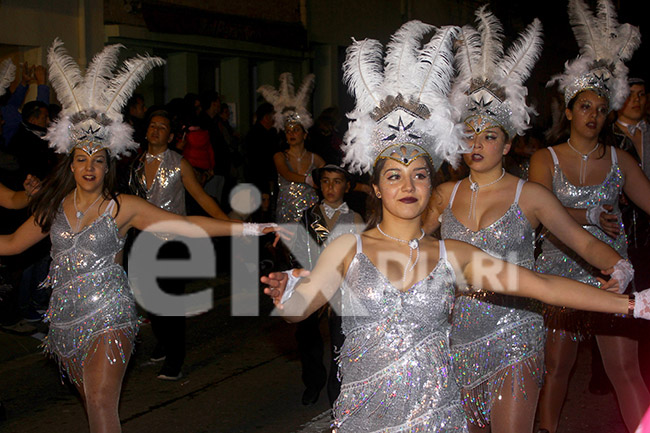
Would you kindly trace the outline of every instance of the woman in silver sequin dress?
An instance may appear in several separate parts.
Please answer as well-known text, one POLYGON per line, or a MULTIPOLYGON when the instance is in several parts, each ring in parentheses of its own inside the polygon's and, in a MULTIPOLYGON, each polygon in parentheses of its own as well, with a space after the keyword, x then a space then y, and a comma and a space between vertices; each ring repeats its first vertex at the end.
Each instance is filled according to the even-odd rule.
MULTIPOLYGON (((0 255, 17 254, 49 235, 52 242, 52 262, 46 283, 53 287, 47 319, 50 323, 50 331, 44 342, 45 350, 58 361, 62 373, 76 386, 84 401, 91 431, 120 432, 118 409, 121 384, 132 350, 138 322, 134 298, 121 262, 126 233, 132 227, 144 230, 150 225, 164 221, 185 221, 200 227, 211 236, 242 235, 244 225, 205 217, 185 217, 169 213, 135 196, 117 195, 115 191, 116 177, 115 162, 106 149, 97 149, 92 154, 75 147, 59 166, 56 172, 35 197, 35 213, 14 234, 0 236, 0 255)), ((175 231, 190 236, 198 236, 182 227, 175 229, 169 226, 170 233, 175 231)))
POLYGON ((319 198, 310 176, 312 171, 325 165, 324 161, 320 156, 306 150, 305 143, 307 132, 301 124, 293 121, 285 126, 284 130, 289 149, 274 154, 274 163, 278 173, 278 184, 279 190, 276 208, 276 222, 281 223, 299 222, 305 210, 318 203, 319 198))
MULTIPOLYGON (((529 269, 534 267, 535 228, 543 223, 598 268, 607 269, 614 266, 621 258, 615 251, 593 238, 576 223, 552 194, 539 185, 528 183, 505 172, 502 159, 511 149, 513 137, 523 134, 529 123, 528 108, 525 99, 524 74, 517 83, 504 83, 499 73, 509 65, 526 63, 527 59, 534 59, 541 48, 541 25, 536 19, 520 37, 519 46, 531 47, 513 62, 514 53, 487 59, 498 64, 483 71, 481 57, 465 46, 482 34, 482 50, 475 50, 483 56, 487 48, 501 47, 501 40, 497 37, 499 22, 484 6, 476 12, 479 32, 466 25, 457 58, 461 71, 454 85, 451 98, 459 111, 470 151, 462 156, 471 173, 466 179, 440 185, 432 198, 424 229, 430 234, 440 227, 442 239, 456 239, 470 244, 493 256, 529 269), (475 80, 479 85, 471 83, 476 73, 487 80, 475 80), (469 65, 465 59, 469 51, 469 65)), ((454 309, 451 344, 455 370, 462 392, 461 398, 468 418, 470 431, 509 433, 532 432, 536 407, 544 372, 544 324, 539 303, 532 300, 510 297, 488 292, 479 292, 458 296, 454 309)))
MULTIPOLYGON (((611 269, 621 258, 615 251, 589 234, 576 223, 552 194, 537 184, 529 183, 509 174, 503 175, 503 157, 510 149, 510 138, 501 127, 491 126, 478 133, 468 127, 472 152, 463 156, 472 177, 440 185, 432 199, 424 227, 429 234, 440 227, 442 239, 454 239, 469 243, 498 258, 530 269, 534 268, 535 229, 541 224, 554 233, 598 269, 611 269), (471 182, 479 184, 480 193, 472 198, 471 182), (475 206, 474 215, 469 215, 471 207, 475 206)), ((470 425, 470 430, 520 433, 532 431, 537 401, 544 373, 544 326, 540 305, 535 301, 483 292, 458 297, 455 305, 451 338, 454 365, 462 391, 462 399, 470 425)))
MULTIPOLYGON (((599 135, 604 125, 609 103, 607 99, 590 90, 579 92, 569 103, 565 114, 570 122, 571 133, 569 141, 537 152, 531 160, 530 180, 541 183, 556 195, 575 220, 596 238, 610 245, 623 257, 627 257, 627 243, 618 206, 618 198, 623 190, 638 207, 650 213, 650 183, 631 156, 623 151, 601 144, 599 135), (597 212, 595 221, 586 219, 591 209, 597 212)), ((612 328, 598 323, 612 319, 595 316, 594 329, 606 371, 614 387, 625 423, 632 432, 650 403, 650 395, 643 384, 638 361, 638 342, 633 330, 634 323, 625 324, 623 319, 612 328)), ((586 332, 588 319, 580 313, 552 310, 546 352, 548 372, 540 403, 540 426, 552 433, 556 430, 571 370, 577 354, 578 339, 575 333, 579 331, 586 332)), ((560 275, 597 286, 598 271, 566 249, 565 245, 553 236, 545 236, 542 245, 542 252, 537 261, 538 272, 560 275)))

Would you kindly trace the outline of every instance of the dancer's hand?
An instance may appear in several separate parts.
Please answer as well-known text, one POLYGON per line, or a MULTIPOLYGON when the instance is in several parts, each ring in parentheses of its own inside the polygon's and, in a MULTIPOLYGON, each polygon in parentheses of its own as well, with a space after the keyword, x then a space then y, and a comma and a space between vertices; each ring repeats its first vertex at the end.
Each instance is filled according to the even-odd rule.
POLYGON ((300 278, 311 275, 309 271, 304 269, 291 269, 293 270, 282 272, 275 272, 271 273, 267 276, 262 276, 260 279, 262 283, 268 285, 264 289, 264 293, 271 297, 275 306, 279 309, 283 309, 282 300, 288 285, 291 291, 295 286, 300 278))
POLYGON ((608 287, 600 286, 609 291, 614 291, 621 294, 625 292, 626 288, 633 279, 634 275, 634 269, 629 261, 621 259, 611 268, 601 271, 605 275, 610 275, 611 277, 608 283, 615 281, 617 290, 611 290, 615 287, 610 284, 608 287))
MULTIPOLYGON (((599 288, 610 292, 616 293, 620 293, 619 290, 619 285, 618 281, 614 278, 610 278, 609 280, 605 280, 597 276, 597 280, 599 284, 599 288)), ((606 271, 602 271, 602 273, 606 274, 606 271)), ((609 268, 612 270, 613 272, 613 268, 609 268)))
POLYGON ((37 193, 41 186, 41 181, 36 177, 30 174, 28 174, 23 184, 24 189, 29 199, 30 198, 37 193))
POLYGON ((618 216, 608 213, 613 211, 613 206, 609 205, 602 205, 606 212, 601 212, 599 216, 599 225, 606 234, 613 238, 619 237, 620 232, 620 225, 618 220, 618 216))

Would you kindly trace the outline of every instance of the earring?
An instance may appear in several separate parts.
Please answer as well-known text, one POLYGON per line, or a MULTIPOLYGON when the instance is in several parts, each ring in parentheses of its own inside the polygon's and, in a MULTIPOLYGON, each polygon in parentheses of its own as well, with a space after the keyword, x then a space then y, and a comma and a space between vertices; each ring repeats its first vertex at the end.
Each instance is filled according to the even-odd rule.
POLYGON ((381 198, 381 193, 379 192, 376 193, 377 198, 381 198))

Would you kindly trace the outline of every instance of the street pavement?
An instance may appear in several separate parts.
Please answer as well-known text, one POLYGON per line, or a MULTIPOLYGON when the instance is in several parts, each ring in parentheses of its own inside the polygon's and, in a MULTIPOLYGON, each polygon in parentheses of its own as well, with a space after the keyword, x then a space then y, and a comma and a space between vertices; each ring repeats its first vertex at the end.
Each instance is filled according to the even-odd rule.
MULTIPOLYGON (((144 323, 124 384, 120 414, 124 433, 212 433, 216 432, 297 433, 326 433, 330 419, 325 391, 314 406, 303 406, 300 402, 303 389, 296 349, 293 326, 276 317, 267 317, 272 306, 261 296, 261 317, 231 317, 227 286, 223 280, 215 292, 215 308, 206 314, 188 319, 188 353, 181 380, 174 382, 161 381, 156 378, 159 365, 148 361, 154 342, 150 326, 144 323)), ((0 332, 0 398, 6 410, 8 420, 0 421, 0 433, 88 432, 83 408, 72 387, 61 383, 55 363, 42 355, 37 338, 0 332)), ((590 372, 590 348, 586 346, 581 349, 558 433, 626 433, 613 395, 597 396, 590 394, 587 389, 590 372)))

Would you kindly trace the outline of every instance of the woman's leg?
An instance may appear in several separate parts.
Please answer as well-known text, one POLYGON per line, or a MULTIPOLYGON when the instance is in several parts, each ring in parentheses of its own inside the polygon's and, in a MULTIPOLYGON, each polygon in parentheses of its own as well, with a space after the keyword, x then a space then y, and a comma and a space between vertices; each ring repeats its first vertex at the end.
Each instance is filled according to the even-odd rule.
POLYGON ((650 403, 650 394, 645 386, 640 370, 638 359, 638 341, 633 338, 622 336, 597 335, 597 339, 606 372, 614 388, 618 401, 620 410, 628 431, 633 432, 641 420, 650 403))
POLYGON ((566 331, 564 336, 555 335, 552 329, 547 332, 545 356, 546 374, 544 380, 544 385, 541 391, 538 416, 540 429, 546 429, 551 433, 555 433, 558 425, 559 419, 566 395, 570 373, 574 365, 577 356, 578 342, 574 340, 573 335, 566 331))
POLYGON ((121 334, 119 338, 125 357, 125 363, 117 356, 115 362, 111 364, 105 353, 115 353, 116 347, 107 347, 107 343, 103 337, 99 337, 95 353, 85 364, 83 374, 83 388, 80 392, 84 401, 88 418, 91 433, 120 433, 121 429, 118 410, 122 383, 131 353, 132 344, 130 339, 121 334))
POLYGON ((540 393, 540 389, 538 383, 538 375, 543 374, 541 371, 533 375, 526 366, 522 366, 522 383, 513 370, 506 376, 499 397, 493 399, 490 418, 492 431, 502 433, 531 433, 533 429, 536 409, 540 393))

